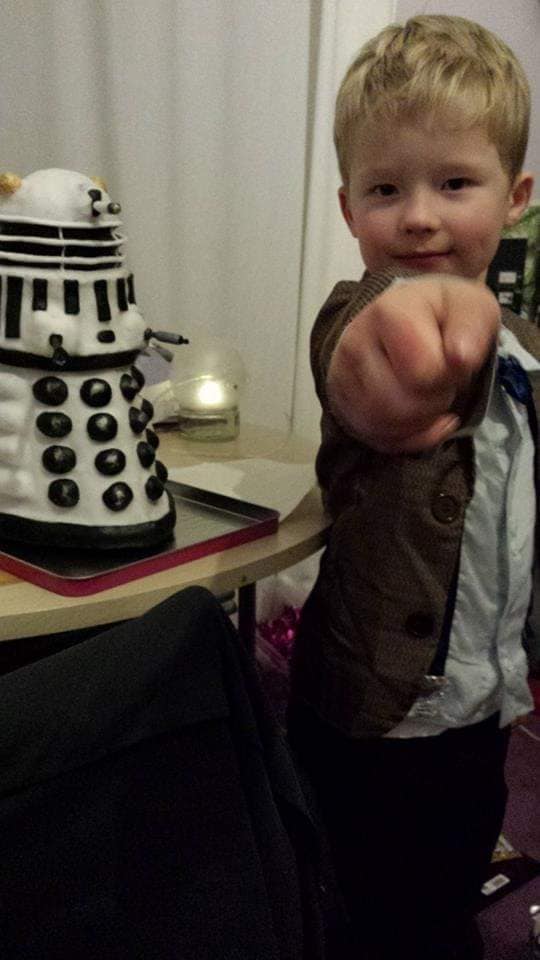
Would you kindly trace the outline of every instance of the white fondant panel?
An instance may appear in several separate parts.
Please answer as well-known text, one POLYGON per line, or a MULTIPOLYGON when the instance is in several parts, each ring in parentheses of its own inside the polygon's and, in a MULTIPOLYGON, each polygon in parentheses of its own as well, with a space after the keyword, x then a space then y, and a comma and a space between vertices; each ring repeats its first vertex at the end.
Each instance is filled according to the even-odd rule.
MULTIPOLYGON (((105 372, 64 373, 61 377, 69 389, 66 401, 57 407, 47 406, 34 399, 32 390, 33 382, 47 374, 30 370, 12 368, 11 377, 20 378, 20 387, 24 386, 29 413, 26 419, 27 428, 11 439, 16 441, 18 471, 6 469, 5 475, 0 476, 0 511, 36 520, 106 526, 141 523, 158 520, 168 512, 168 502, 165 496, 152 503, 145 493, 145 482, 155 471, 154 464, 147 468, 142 467, 137 454, 137 444, 145 439, 145 431, 138 435, 132 431, 129 421, 129 407, 141 409, 141 399, 135 398, 130 404, 120 391, 120 378, 131 369, 124 367, 105 372), (54 445, 66 446, 75 452, 76 466, 64 475, 53 474, 44 467, 42 457, 45 450, 54 445), (76 506, 68 508, 55 505, 48 498, 49 484, 62 475, 77 483, 81 497, 76 506), (79 393, 83 383, 95 376, 105 379, 111 388, 111 402, 102 408, 93 408, 84 403, 79 393), (35 426, 39 413, 48 412, 62 412, 71 419, 73 427, 69 434, 62 438, 47 437, 35 426), (116 437, 110 441, 97 442, 89 437, 87 427, 89 418, 103 411, 116 419, 118 430, 116 437), (112 447, 123 452, 126 458, 125 470, 115 476, 103 476, 96 467, 95 458, 99 452, 112 447), (103 503, 103 493, 116 481, 127 483, 133 493, 133 501, 121 512, 112 511, 103 503), (23 495, 17 495, 15 474, 20 477, 33 478, 33 483, 25 479, 23 495), (7 504, 5 498, 18 501, 7 504)), ((2 445, 5 438, 0 438, 0 460, 4 460, 2 445)))

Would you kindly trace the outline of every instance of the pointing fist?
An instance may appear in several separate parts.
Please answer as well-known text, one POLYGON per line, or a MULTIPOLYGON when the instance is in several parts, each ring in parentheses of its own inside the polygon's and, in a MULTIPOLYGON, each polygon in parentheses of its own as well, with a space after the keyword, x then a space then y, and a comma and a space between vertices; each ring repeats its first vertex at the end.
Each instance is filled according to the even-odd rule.
POLYGON ((471 281, 448 276, 431 276, 398 281, 355 316, 341 335, 333 354, 327 378, 327 390, 332 410, 340 422, 352 435, 378 451, 393 454, 427 450, 447 439, 460 425, 460 412, 466 409, 473 389, 475 376, 487 361, 497 336, 500 322, 500 306, 487 287, 471 281))

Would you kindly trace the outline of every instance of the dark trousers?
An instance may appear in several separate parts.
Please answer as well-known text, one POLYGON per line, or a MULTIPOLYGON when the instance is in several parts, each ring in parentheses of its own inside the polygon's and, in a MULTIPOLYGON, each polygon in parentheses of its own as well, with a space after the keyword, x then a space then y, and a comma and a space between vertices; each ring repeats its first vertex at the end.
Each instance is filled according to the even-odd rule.
POLYGON ((475 725, 426 738, 352 740, 320 721, 310 709, 294 707, 289 714, 289 736, 293 750, 312 782, 332 849, 335 869, 350 920, 350 934, 332 956, 377 960, 476 960, 483 956, 482 942, 473 920, 481 888, 502 825, 507 793, 503 772, 510 730, 499 730, 497 715, 475 725))

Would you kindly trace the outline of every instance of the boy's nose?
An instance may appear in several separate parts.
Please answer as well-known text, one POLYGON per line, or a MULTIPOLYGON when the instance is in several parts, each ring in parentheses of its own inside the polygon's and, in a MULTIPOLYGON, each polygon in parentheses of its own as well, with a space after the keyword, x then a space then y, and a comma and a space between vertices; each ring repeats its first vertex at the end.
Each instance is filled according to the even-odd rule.
POLYGON ((418 191, 406 198, 402 207, 401 225, 403 230, 408 233, 424 233, 436 231, 440 225, 440 219, 432 199, 426 192, 418 191))

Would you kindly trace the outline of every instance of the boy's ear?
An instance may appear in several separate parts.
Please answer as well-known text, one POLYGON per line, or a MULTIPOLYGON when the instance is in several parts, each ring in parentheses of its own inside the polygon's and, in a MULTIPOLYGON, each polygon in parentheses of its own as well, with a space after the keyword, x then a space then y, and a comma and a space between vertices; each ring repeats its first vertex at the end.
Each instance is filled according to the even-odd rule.
POLYGON ((338 197, 341 211, 349 229, 352 235, 356 238, 356 231, 355 233, 353 218, 350 210, 346 188, 342 185, 338 191, 338 197))
POLYGON ((516 177, 511 187, 509 195, 509 206, 505 222, 505 226, 509 227, 515 225, 528 207, 531 197, 534 181, 533 177, 530 173, 524 172, 520 172, 516 177))

